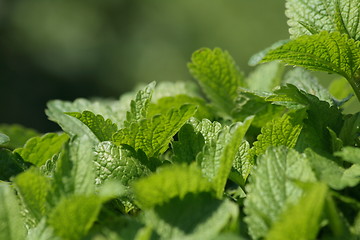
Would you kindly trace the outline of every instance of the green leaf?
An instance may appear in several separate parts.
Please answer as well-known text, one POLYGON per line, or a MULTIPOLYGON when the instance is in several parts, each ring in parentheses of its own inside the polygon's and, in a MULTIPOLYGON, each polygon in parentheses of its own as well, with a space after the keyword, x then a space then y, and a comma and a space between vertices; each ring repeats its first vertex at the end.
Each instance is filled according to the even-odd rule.
POLYGON ((360 181, 360 165, 356 164, 352 165, 350 168, 346 169, 340 166, 333 160, 322 156, 316 153, 312 149, 307 149, 305 152, 309 159, 311 159, 310 163, 318 179, 328 184, 332 188, 338 190, 343 189, 347 187, 353 187, 357 185, 360 181))
POLYGON ((47 160, 51 159, 54 155, 59 153, 65 143, 69 138, 67 134, 48 133, 40 137, 34 137, 28 140, 23 148, 17 148, 14 152, 19 154, 24 160, 33 164, 39 167, 43 165, 47 160))
POLYGON ((55 235, 54 230, 51 226, 48 225, 45 218, 43 218, 37 226, 33 228, 29 229, 28 236, 27 234, 26 240, 50 240, 48 239, 55 240, 61 240, 61 238, 55 235))
POLYGON ((159 114, 164 114, 172 108, 179 108, 183 105, 185 104, 189 104, 196 105, 198 108, 197 112, 195 113, 194 117, 198 119, 202 119, 206 118, 209 119, 213 119, 214 115, 211 108, 210 108, 209 104, 207 104, 203 98, 198 97, 194 97, 184 94, 179 94, 181 95, 170 96, 161 98, 155 103, 150 104, 148 116, 153 116, 159 114))
POLYGON ((264 126, 261 130, 261 134, 257 136, 257 141, 253 145, 252 152, 258 156, 264 153, 268 147, 273 146, 286 146, 289 148, 295 147, 298 138, 302 129, 302 121, 305 116, 304 111, 298 111, 287 114, 285 114, 280 118, 275 119, 270 122, 264 126))
POLYGON ((294 0, 287 0, 286 5, 286 14, 289 19, 288 23, 290 27, 289 31, 293 39, 305 34, 314 34, 324 30, 332 32, 336 31, 348 34, 348 36, 359 41, 360 33, 359 17, 360 13, 360 3, 356 0, 300 0, 302 1, 294 0))
POLYGON ((237 88, 244 85, 244 76, 239 70, 234 61, 227 51, 223 51, 217 47, 213 50, 205 48, 197 51, 192 55, 192 62, 188 64, 188 68, 193 76, 199 83, 202 89, 213 104, 223 113, 230 116, 232 111, 235 106, 234 102, 237 95, 237 88))
POLYGON ((315 177, 311 169, 307 158, 304 154, 300 154, 293 149, 289 149, 283 147, 272 147, 268 148, 264 155, 259 156, 257 160, 258 164, 250 178, 250 182, 246 185, 247 197, 244 202, 245 206, 244 210, 246 215, 245 220, 249 227, 249 232, 253 239, 258 239, 265 236, 273 224, 278 220, 282 213, 286 210, 290 203, 294 203, 300 198, 302 191, 292 180, 305 181, 315 181, 315 177))
POLYGON ((220 200, 212 198, 210 194, 206 193, 201 193, 199 194, 188 194, 181 199, 177 197, 172 199, 162 205, 156 205, 153 209, 145 211, 145 223, 149 226, 155 229, 160 236, 160 239, 184 239, 188 240, 207 239, 211 239, 216 236, 225 228, 233 222, 237 220, 238 214, 238 206, 229 200, 220 200))
POLYGON ((328 193, 328 189, 326 185, 322 183, 311 183, 305 190, 300 200, 296 203, 288 208, 279 218, 273 225, 270 230, 265 239, 271 240, 275 239, 280 240, 286 240, 290 239, 294 240, 317 239, 317 235, 321 226, 321 222, 326 198, 328 193))
POLYGON ((302 68, 296 68, 286 73, 284 77, 284 83, 286 83, 291 84, 295 86, 300 90, 304 91, 315 96, 319 98, 319 100, 328 102, 330 105, 334 105, 334 102, 331 95, 328 90, 321 85, 316 77, 314 76, 308 71, 302 68))
POLYGON ((318 151, 323 151, 332 152, 329 132, 328 128, 332 130, 338 135, 343 124, 341 111, 334 105, 330 106, 328 102, 321 101, 316 97, 298 89, 294 85, 288 84, 275 91, 273 95, 267 97, 266 100, 284 106, 288 108, 297 110, 300 109, 306 109, 307 117, 303 122, 303 127, 301 133, 298 138, 295 148, 300 151, 303 151, 307 148, 315 149, 318 151))
POLYGON ((145 152, 148 157, 152 157, 165 152, 168 148, 168 144, 171 142, 172 138, 186 122, 191 117, 196 113, 196 106, 190 105, 184 105, 177 109, 171 109, 167 114, 157 115, 149 119, 143 119, 130 125, 130 126, 119 130, 113 137, 113 142, 118 145, 123 144, 129 145, 136 150, 140 149, 145 152))
POLYGON ((233 125, 229 127, 224 127, 218 134, 215 139, 208 144, 206 144, 202 152, 197 157, 197 161, 200 166, 204 176, 206 176, 213 184, 216 191, 216 197, 221 198, 224 191, 225 185, 230 173, 233 162, 244 137, 246 132, 251 124, 253 118, 249 117, 244 123, 238 123, 233 125))
POLYGON ((282 79, 282 75, 284 71, 284 65, 277 62, 271 62, 269 63, 260 65, 252 72, 249 75, 245 80, 249 90, 260 91, 270 91, 275 87, 279 85, 282 79))
POLYGON ((54 174, 56 199, 54 200, 57 201, 61 196, 65 196, 75 194, 90 194, 94 193, 95 189, 95 184, 94 155, 93 144, 91 140, 85 135, 81 137, 76 137, 66 144, 58 159, 56 164, 56 168, 54 174))
POLYGON ((156 173, 147 177, 141 179, 135 182, 133 187, 137 201, 142 208, 150 208, 164 203, 175 197, 183 199, 187 193, 213 192, 212 184, 207 179, 203 177, 201 171, 194 163, 190 165, 173 165, 161 167, 156 173))
POLYGON ((275 117, 282 115, 284 111, 284 107, 269 103, 265 99, 271 94, 267 92, 257 92, 251 91, 244 89, 240 89, 239 94, 236 100, 236 107, 233 112, 234 118, 238 121, 243 121, 247 116, 254 115, 255 117, 253 121, 252 126, 259 128, 263 127, 267 123, 275 117))
POLYGON ((126 116, 126 120, 124 123, 125 127, 126 127, 130 126, 132 122, 136 122, 147 117, 148 111, 149 106, 151 101, 153 92, 155 87, 156 82, 151 83, 145 87, 145 89, 138 91, 138 92, 136 96, 134 101, 133 99, 130 104, 130 111, 128 111, 126 116))
POLYGON ((0 180, 5 181, 9 181, 12 176, 16 176, 18 174, 22 172, 29 167, 29 164, 23 161, 19 155, 14 153, 9 150, 4 148, 0 148, 0 180))
POLYGON ((24 240, 26 232, 25 226, 20 213, 20 209, 18 200, 12 188, 8 184, 0 182, 0 239, 13 240, 24 240))
POLYGON ((10 138, 6 135, 2 133, 0 133, 0 145, 2 145, 8 143, 10 140, 10 138))
POLYGON ((354 163, 356 164, 360 164, 360 148, 350 147, 343 147, 341 151, 334 153, 335 155, 340 157, 344 160, 348 162, 354 163))
POLYGON ((105 120, 102 115, 96 115, 93 113, 89 111, 85 111, 81 113, 74 112, 68 113, 67 114, 78 119, 88 127, 97 138, 100 141, 106 141, 111 140, 113 134, 117 131, 117 127, 116 124, 112 123, 110 119, 105 120))
POLYGON ((73 102, 64 101, 56 100, 49 101, 47 104, 46 114, 48 115, 49 119, 59 124, 63 130, 71 136, 78 135, 78 136, 87 135, 92 138, 96 139, 90 129, 77 119, 66 114, 66 113, 71 112, 79 112, 88 111, 92 112, 96 115, 101 115, 105 119, 110 119, 112 123, 116 124, 118 127, 122 127, 124 120, 126 117, 126 112, 128 111, 130 99, 127 99, 133 96, 124 95, 121 100, 103 100, 99 99, 95 100, 77 99, 73 102))
POLYGON ((305 67, 310 70, 325 71, 325 72, 336 73, 344 77, 348 80, 353 80, 360 65, 360 43, 350 39, 347 35, 336 32, 331 33, 325 32, 321 32, 321 33, 309 36, 302 36, 283 45, 276 49, 272 50, 263 58, 262 62, 267 62, 275 60, 280 60, 287 64, 305 67))
POLYGON ((172 144, 173 150, 172 162, 177 163, 190 163, 196 160, 196 157, 198 153, 202 151, 205 141, 203 135, 199 132, 195 132, 194 128, 193 126, 189 124, 185 124, 180 130, 178 134, 178 141, 174 141, 172 144))
POLYGON ((222 129, 222 125, 218 122, 217 121, 213 121, 213 122, 207 119, 202 119, 201 121, 195 118, 190 118, 188 123, 192 125, 196 133, 201 133, 204 138, 205 144, 209 144, 212 141, 216 139, 219 133, 222 129))
MULTIPOLYGON (((25 144, 27 140, 31 138, 39 135, 39 133, 33 129, 27 128, 17 124, 0 124, 0 131, 1 133, 6 135, 10 138, 10 142, 9 142, 3 146, 12 150, 16 148, 22 147, 25 144)), ((0 144, 0 145, 4 145, 2 144, 0 144)))
POLYGON ((141 177, 146 176, 151 173, 147 166, 142 164, 149 160, 145 157, 147 156, 142 156, 140 152, 136 152, 132 147, 126 145, 122 145, 118 146, 110 142, 103 142, 96 146, 95 151, 96 156, 94 162, 95 162, 96 176, 95 180, 96 184, 101 184, 109 180, 119 180, 124 186, 128 186, 133 181, 141 177), (140 160, 145 158, 145 160, 140 160))
POLYGON ((233 163, 233 168, 240 174, 241 174, 243 182, 245 182, 249 175, 254 164, 254 160, 251 155, 249 149, 250 151, 250 143, 245 140, 244 139, 238 150, 233 163))
POLYGON ((360 113, 356 113, 356 114, 348 116, 347 115, 339 135, 340 138, 343 142, 345 146, 360 146, 360 113))
POLYGON ((13 182, 22 201, 22 202, 30 216, 28 214, 27 218, 32 219, 29 221, 33 221, 32 225, 35 226, 39 223, 43 216, 47 214, 49 206, 47 200, 48 195, 51 189, 51 184, 48 178, 42 175, 37 168, 31 168, 30 169, 16 176, 13 182))
POLYGON ((290 41, 291 40, 288 39, 284 40, 280 40, 276 42, 269 47, 265 49, 264 49, 257 53, 252 56, 251 57, 248 62, 248 63, 250 66, 254 66, 258 65, 261 61, 266 55, 268 52, 281 46, 290 41))
POLYGON ((49 216, 48 220, 48 224, 53 227, 55 233, 64 239, 75 240, 81 239, 85 236, 96 220, 101 208, 102 201, 99 197, 91 195, 89 196, 75 195, 67 198, 63 198, 53 210, 49 216))

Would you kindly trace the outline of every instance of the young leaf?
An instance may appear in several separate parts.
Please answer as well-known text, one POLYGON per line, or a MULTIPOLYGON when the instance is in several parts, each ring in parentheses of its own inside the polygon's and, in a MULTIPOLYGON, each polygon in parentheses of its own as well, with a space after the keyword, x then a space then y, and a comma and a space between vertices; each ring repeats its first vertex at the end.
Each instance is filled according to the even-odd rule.
POLYGON ((328 90, 321 85, 318 81, 319 80, 308 71, 302 68, 296 68, 286 73, 284 77, 284 83, 289 84, 291 84, 295 86, 300 90, 304 91, 315 96, 319 98, 319 100, 328 102, 330 105, 334 105, 334 102, 331 95, 328 90))
POLYGON ((27 169, 27 168, 31 165, 25 162, 24 162, 22 158, 17 154, 16 154, 5 148, 0 148, 0 181, 9 181, 12 176, 15 176, 20 173, 27 169))
POLYGON ((286 146, 289 148, 293 148, 296 144, 298 138, 302 129, 302 121, 305 116, 304 111, 296 111, 296 112, 285 114, 280 118, 274 120, 270 122, 261 129, 261 134, 257 137, 257 141, 252 145, 254 145, 251 151, 258 156, 264 153, 269 146, 286 146))
POLYGON ((305 152, 309 159, 311 159, 310 163, 318 179, 328 184, 332 188, 338 190, 343 189, 347 187, 353 187, 357 185, 360 181, 360 165, 356 164, 352 165, 350 168, 346 169, 338 165, 335 161, 322 156, 316 153, 312 149, 307 149, 305 152))
POLYGON ((175 165, 165 166, 159 169, 157 173, 141 179, 135 182, 133 186, 136 198, 136 200, 142 208, 150 208, 164 203, 175 197, 183 199, 187 193, 213 192, 212 184, 207 179, 203 177, 201 172, 194 163, 190 165, 175 165))
POLYGON ((33 129, 27 128, 17 124, 0 124, 0 131, 1 133, 6 135, 10 138, 10 142, 6 144, 0 144, 7 148, 11 150, 21 147, 25 144, 27 140, 31 138, 39 135, 39 133, 33 129))
POLYGON ((25 239, 26 229, 21 215, 20 214, 20 209, 18 200, 12 188, 8 184, 0 182, 0 239, 13 240, 20 240, 25 239))
POLYGON ((91 195, 89 196, 78 195, 74 195, 67 198, 63 198, 57 205, 53 210, 49 216, 48 220, 48 224, 53 227, 56 234, 64 239, 75 240, 82 239, 87 233, 92 226, 96 219, 101 209, 102 201, 99 197, 91 195))
POLYGON ((190 118, 188 124, 192 125, 196 133, 201 133, 204 138, 205 144, 209 144, 212 141, 216 139, 219 133, 222 129, 222 125, 218 122, 214 121, 213 122, 207 119, 202 119, 201 121, 195 118, 190 118))
POLYGON ((51 185, 49 179, 42 175, 40 173, 36 168, 30 168, 30 169, 20 174, 14 179, 14 183, 23 204, 26 208, 30 215, 26 216, 33 221, 34 226, 39 223, 43 216, 47 214, 48 207, 47 198, 49 193, 51 189, 51 185))
POLYGON ((227 51, 223 51, 216 47, 214 50, 208 49, 201 49, 195 52, 191 57, 192 62, 188 64, 188 68, 193 76, 199 83, 206 95, 211 101, 221 112, 230 116, 233 109, 235 107, 234 102, 237 95, 237 88, 244 85, 244 76, 239 70, 234 61, 227 51))
POLYGON ((345 146, 360 146, 360 112, 350 116, 347 116, 345 120, 342 128, 339 135, 340 138, 343 142, 345 146))
POLYGON ((56 169, 54 173, 55 187, 55 192, 57 196, 56 202, 61 196, 65 196, 75 194, 90 194, 94 193, 95 189, 95 184, 94 186, 95 178, 94 164, 93 162, 94 158, 93 145, 92 141, 85 135, 80 137, 73 138, 70 142, 66 144, 57 161, 56 165, 56 169))
POLYGON ((238 209, 237 205, 227 199, 223 200, 213 199, 210 193, 199 193, 197 194, 188 194, 182 198, 176 197, 161 205, 157 205, 152 209, 146 210, 144 219, 146 224, 156 230, 156 232, 160 235, 160 239, 184 239, 188 240, 211 239, 217 235, 232 222, 237 220, 238 214, 238 209))
POLYGON ((182 105, 187 104, 192 104, 197 106, 198 108, 197 112, 195 113, 194 117, 198 119, 202 119, 206 118, 208 119, 212 119, 214 118, 214 114, 208 103, 206 103, 204 99, 196 96, 192 97, 188 95, 184 94, 180 94, 178 95, 165 97, 161 98, 155 103, 150 104, 148 112, 148 116, 153 116, 158 114, 162 114, 166 113, 169 109, 174 108, 180 108, 182 105))
POLYGON ((345 161, 360 165, 360 148, 350 147, 345 147, 340 151, 335 153, 336 156, 340 156, 345 161))
POLYGON ((146 159, 141 162, 140 159, 147 156, 140 156, 142 155, 129 146, 123 145, 118 146, 110 142, 103 142, 96 146, 95 153, 96 154, 94 162, 95 162, 96 176, 95 180, 96 184, 101 184, 109 180, 119 180, 124 186, 128 186, 132 181, 141 177, 146 176, 151 172, 142 162, 149 161, 146 159))
POLYGON ((197 161, 200 166, 204 176, 205 176, 213 183, 216 194, 219 199, 222 196, 226 182, 229 176, 235 157, 247 130, 251 124, 253 118, 249 117, 244 123, 233 124, 230 128, 224 127, 219 133, 215 139, 208 144, 206 144, 201 154, 197 155, 197 161))
POLYGON ((51 159, 54 155, 59 153, 65 143, 69 138, 67 134, 48 133, 40 137, 34 137, 28 140, 23 148, 17 148, 14 152, 19 154, 26 162, 29 162, 39 167, 43 165, 47 160, 51 159))
POLYGON ((196 106, 192 105, 184 105, 177 109, 171 109, 167 114, 157 115, 149 119, 143 119, 134 123, 127 127, 119 130, 113 137, 113 142, 118 145, 123 144, 129 145, 136 150, 140 149, 145 152, 148 157, 152 157, 165 152, 172 138, 186 122, 191 117, 196 113, 196 106))
POLYGON ((270 51, 261 62, 267 62, 275 60, 280 60, 287 64, 305 67, 310 70, 325 71, 325 72, 336 73, 344 77, 349 81, 355 78, 356 73, 360 66, 360 42, 350 39, 347 35, 336 32, 331 33, 325 32, 321 32, 321 33, 309 36, 308 35, 302 36, 283 45, 276 49, 270 51))
POLYGON ((175 163, 190 163, 196 160, 196 157, 198 153, 202 151, 205 141, 203 135, 199 132, 195 132, 193 126, 189 124, 185 124, 180 130, 178 134, 178 141, 174 141, 172 145, 173 149, 173 154, 172 161, 175 163))
POLYGON ((238 150, 233 163, 233 168, 240 174, 241 174, 243 182, 245 182, 245 181, 249 175, 254 164, 254 160, 251 155, 250 152, 250 143, 245 140, 244 139, 238 150))
POLYGON ((113 123, 120 127, 123 126, 124 119, 126 118, 126 113, 129 107, 129 100, 132 96, 125 95, 119 100, 102 100, 98 99, 92 101, 84 99, 77 99, 73 102, 63 101, 57 100, 49 101, 47 104, 46 114, 48 115, 49 119, 59 124, 63 130, 71 136, 78 135, 78 136, 87 135, 92 138, 96 139, 90 129, 77 119, 64 113, 71 112, 77 112, 90 111, 96 114, 102 115, 104 119, 110 119, 112 123, 113 123))
POLYGON ((359 23, 360 5, 359 1, 355 0, 304 0, 300 1, 294 0, 287 0, 286 5, 286 14, 289 19, 288 23, 290 27, 289 31, 293 38, 296 38, 302 35, 309 34, 315 34, 325 30, 331 32, 337 31, 342 33, 346 33, 352 39, 359 40, 360 27, 359 23))
POLYGON ((9 142, 10 140, 10 138, 6 135, 2 133, 0 133, 0 145, 3 145, 9 142))
POLYGON ((277 62, 271 62, 266 64, 258 65, 254 71, 250 73, 248 77, 245 80, 249 89, 249 90, 258 91, 270 91, 275 87, 279 85, 282 79, 282 75, 284 71, 284 65, 277 62))
POLYGON ((117 131, 117 127, 116 124, 112 123, 110 119, 105 120, 102 115, 96 115, 93 113, 89 111, 85 111, 81 113, 74 112, 68 113, 67 114, 78 119, 88 127, 101 143, 101 141, 106 141, 111 140, 113 134, 117 131))
POLYGON ((269 147, 266 152, 257 159, 258 164, 250 178, 250 182, 247 186, 248 195, 244 202, 245 206, 244 210, 246 215, 245 220, 249 227, 250 234, 255 240, 265 236, 273 224, 278 220, 280 216, 286 209, 289 203, 293 203, 297 201, 301 195, 302 191, 292 180, 307 181, 315 181, 315 177, 310 167, 308 160, 304 154, 300 154, 293 149, 289 149, 282 147, 269 147))
POLYGON ((304 191, 303 195, 297 203, 289 207, 286 211, 282 213, 278 220, 274 223, 270 230, 265 239, 271 240, 275 239, 280 240, 286 240, 290 239, 295 240, 316 239, 318 233, 321 225, 322 216, 326 199, 328 193, 328 189, 326 185, 322 183, 311 183, 304 191))
POLYGON ((126 121, 124 122, 124 126, 126 127, 130 126, 132 122, 136 122, 142 119, 145 119, 147 116, 149 105, 151 101, 153 92, 155 87, 155 82, 153 82, 146 86, 144 90, 139 90, 136 96, 134 101, 133 99, 130 104, 130 111, 128 111, 126 117, 126 121))

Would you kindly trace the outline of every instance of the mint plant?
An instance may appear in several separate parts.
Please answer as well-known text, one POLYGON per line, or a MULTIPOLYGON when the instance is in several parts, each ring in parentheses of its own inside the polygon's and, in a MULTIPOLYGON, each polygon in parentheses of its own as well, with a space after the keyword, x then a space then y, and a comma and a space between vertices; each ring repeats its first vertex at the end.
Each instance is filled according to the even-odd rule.
POLYGON ((289 40, 279 42, 252 57, 251 64, 260 63, 248 76, 241 72, 229 53, 220 49, 200 49, 193 54, 188 67, 197 84, 190 82, 153 82, 115 100, 99 99, 78 99, 72 102, 53 100, 47 104, 46 115, 62 128, 61 132, 44 134, 16 125, 0 125, 0 239, 98 239, 135 239, 139 240, 160 239, 347 239, 360 239, 360 203, 359 199, 360 175, 360 113, 344 114, 344 104, 348 99, 336 99, 329 90, 322 86, 309 70, 323 71, 337 74, 347 81, 360 100, 359 49, 359 17, 360 1, 316 0, 287 0, 286 4, 291 36, 289 40), (290 70, 283 63, 297 66, 290 70))

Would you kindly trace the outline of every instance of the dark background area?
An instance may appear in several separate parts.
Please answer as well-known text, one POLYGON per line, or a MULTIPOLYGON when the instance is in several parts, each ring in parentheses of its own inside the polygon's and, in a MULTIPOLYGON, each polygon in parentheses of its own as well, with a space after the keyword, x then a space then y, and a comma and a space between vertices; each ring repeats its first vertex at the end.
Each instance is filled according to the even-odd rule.
POLYGON ((82 0, 0 0, 0 100, 1 104, 0 123, 18 123, 43 132, 57 130, 57 125, 48 120, 44 112, 47 100, 54 99, 73 100, 80 97, 96 97, 117 98, 123 93, 130 90, 137 84, 141 82, 187 80, 191 79, 186 66, 193 52, 202 47, 219 47, 230 52, 242 70, 247 73, 252 69, 246 64, 251 55, 267 47, 277 40, 288 38, 285 11, 285 0, 174 0, 170 1, 164 0, 82 0))

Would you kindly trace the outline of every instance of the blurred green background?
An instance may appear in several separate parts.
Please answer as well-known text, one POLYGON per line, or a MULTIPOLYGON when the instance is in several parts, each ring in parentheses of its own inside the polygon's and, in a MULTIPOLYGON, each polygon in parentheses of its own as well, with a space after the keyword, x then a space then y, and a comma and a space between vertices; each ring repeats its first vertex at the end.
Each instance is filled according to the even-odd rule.
POLYGON ((247 63, 251 55, 267 47, 277 40, 288 38, 284 0, 142 0, 19 0, 0 0, 0 85, 1 89, 0 100, 2 104, 0 123, 17 123, 43 131, 52 131, 57 129, 57 125, 48 120, 44 112, 47 101, 51 99, 73 100, 79 97, 107 97, 118 98, 123 92, 131 90, 138 82, 185 80, 191 79, 186 66, 193 52, 202 47, 219 47, 229 51, 243 71, 247 73, 251 70, 247 63))

